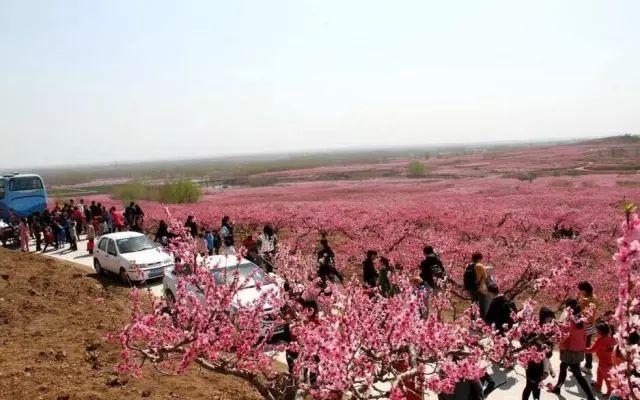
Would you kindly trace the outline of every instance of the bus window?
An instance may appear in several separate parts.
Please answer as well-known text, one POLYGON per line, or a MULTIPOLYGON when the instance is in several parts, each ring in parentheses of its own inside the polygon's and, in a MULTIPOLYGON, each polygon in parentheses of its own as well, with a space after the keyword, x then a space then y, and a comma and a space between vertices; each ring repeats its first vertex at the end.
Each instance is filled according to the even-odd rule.
POLYGON ((37 177, 17 177, 10 180, 10 191, 24 191, 29 190, 42 189, 43 185, 41 179, 37 177))
POLYGON ((3 199, 5 195, 5 184, 4 180, 0 180, 0 199, 3 199))

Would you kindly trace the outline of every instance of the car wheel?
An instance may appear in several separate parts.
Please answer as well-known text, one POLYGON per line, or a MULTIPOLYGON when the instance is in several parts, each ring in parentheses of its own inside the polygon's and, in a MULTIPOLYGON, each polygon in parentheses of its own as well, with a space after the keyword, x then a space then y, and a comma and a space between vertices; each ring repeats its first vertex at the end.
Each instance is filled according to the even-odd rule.
POLYGON ((130 282, 130 280, 126 271, 124 268, 120 268, 119 273, 119 279, 120 279, 122 283, 129 284, 130 282))
POLYGON ((94 259, 94 268, 98 276, 103 276, 105 273, 104 269, 101 266, 100 262, 96 259, 94 259))

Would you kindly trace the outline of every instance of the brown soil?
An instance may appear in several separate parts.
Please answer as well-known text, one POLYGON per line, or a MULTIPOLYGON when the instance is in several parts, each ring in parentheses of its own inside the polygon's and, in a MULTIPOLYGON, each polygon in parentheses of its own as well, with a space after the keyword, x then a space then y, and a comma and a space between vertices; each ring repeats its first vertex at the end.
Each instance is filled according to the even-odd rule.
POLYGON ((141 379, 116 374, 113 369, 119 358, 119 348, 105 339, 106 334, 116 332, 126 323, 128 314, 127 294, 129 289, 107 280, 98 281, 94 275, 76 266, 35 255, 20 253, 0 248, 0 399, 52 399, 56 400, 93 399, 227 399, 252 400, 261 398, 251 387, 239 379, 210 373, 195 366, 184 376, 164 376, 148 368, 141 379), (103 297, 104 303, 95 301, 103 297))

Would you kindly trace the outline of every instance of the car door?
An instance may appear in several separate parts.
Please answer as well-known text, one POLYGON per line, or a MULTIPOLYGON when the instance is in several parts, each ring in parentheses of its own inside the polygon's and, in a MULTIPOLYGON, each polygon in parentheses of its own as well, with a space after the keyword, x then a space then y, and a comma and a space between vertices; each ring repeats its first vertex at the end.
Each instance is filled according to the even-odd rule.
POLYGON ((108 240, 107 249, 105 257, 105 269, 115 273, 119 272, 119 265, 116 247, 116 244, 114 240, 109 238, 108 240))
POLYGON ((100 265, 103 269, 106 268, 107 257, 107 252, 108 238, 104 237, 98 241, 97 245, 94 250, 94 254, 96 259, 100 264, 100 265))

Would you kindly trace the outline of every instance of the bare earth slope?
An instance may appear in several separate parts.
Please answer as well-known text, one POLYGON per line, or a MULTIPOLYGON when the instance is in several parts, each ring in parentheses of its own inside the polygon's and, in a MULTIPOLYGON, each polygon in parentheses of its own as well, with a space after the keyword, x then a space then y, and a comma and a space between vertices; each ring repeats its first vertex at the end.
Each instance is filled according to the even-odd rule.
POLYGON ((0 399, 52 399, 56 400, 91 399, 232 399, 247 400, 260 398, 251 387, 234 378, 209 373, 193 368, 184 376, 168 377, 147 369, 142 380, 115 374, 113 368, 119 358, 119 348, 105 339, 106 333, 115 332, 126 323, 128 313, 127 296, 129 289, 107 281, 99 282, 94 275, 74 266, 40 256, 24 254, 0 248, 0 399))

